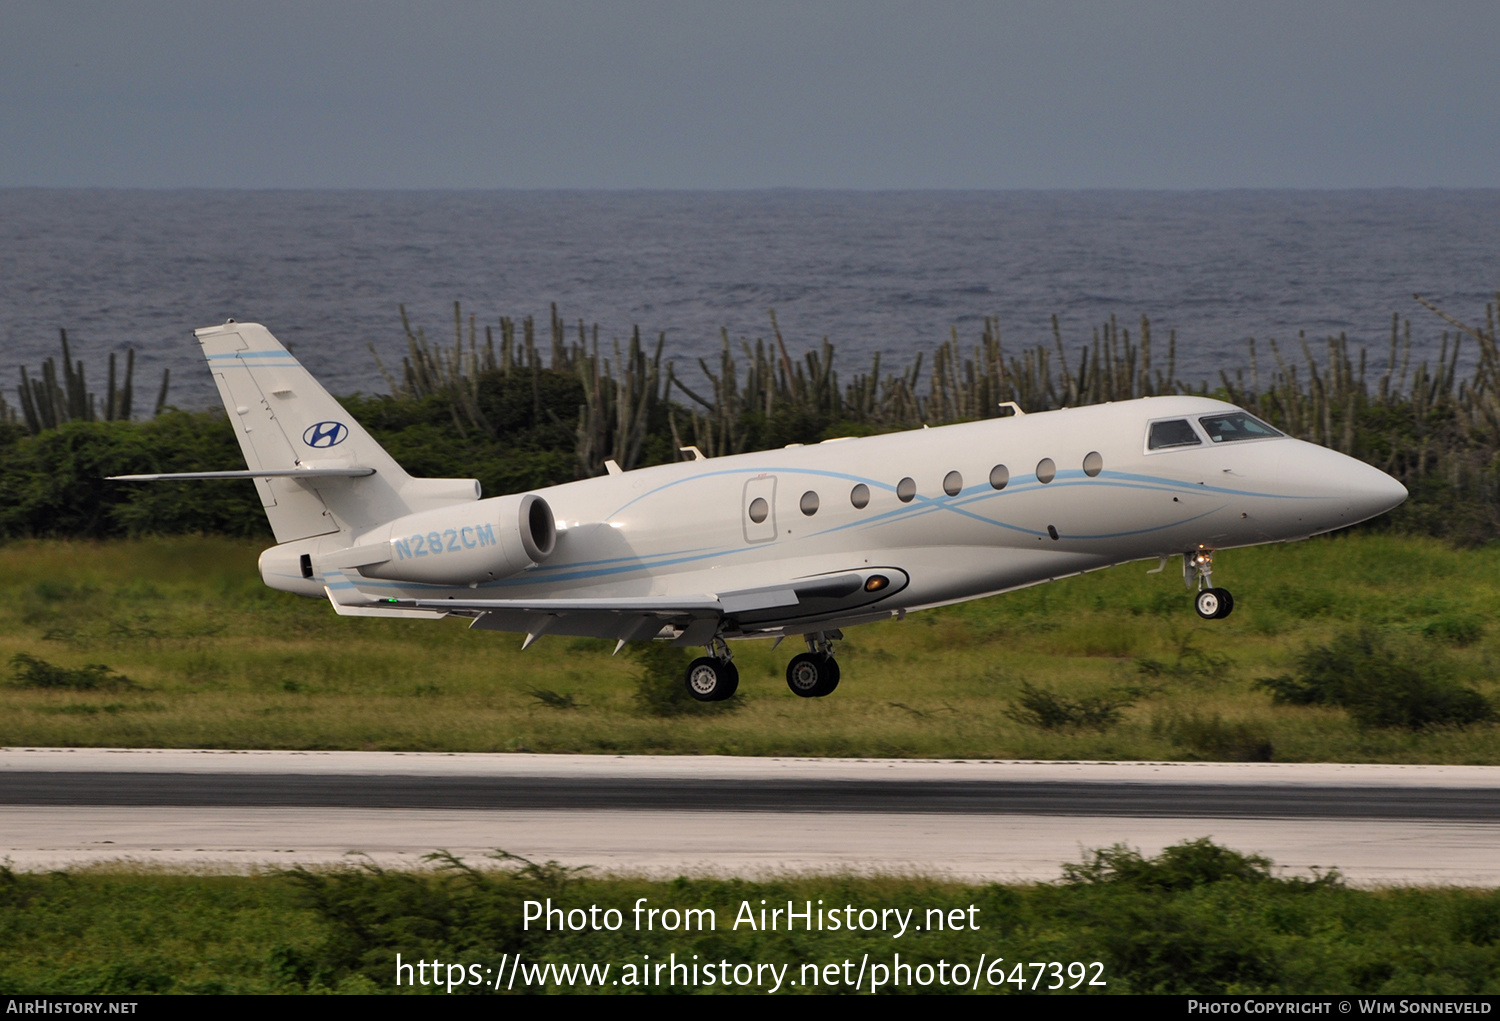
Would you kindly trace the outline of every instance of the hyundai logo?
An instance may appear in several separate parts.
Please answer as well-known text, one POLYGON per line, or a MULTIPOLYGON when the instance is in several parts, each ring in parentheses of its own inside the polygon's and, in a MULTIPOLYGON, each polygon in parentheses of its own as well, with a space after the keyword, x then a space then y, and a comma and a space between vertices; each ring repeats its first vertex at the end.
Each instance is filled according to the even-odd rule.
POLYGON ((317 448, 327 448, 337 445, 345 440, 349 434, 349 429, 344 423, 332 421, 323 421, 310 426, 303 434, 303 442, 310 447, 317 448))

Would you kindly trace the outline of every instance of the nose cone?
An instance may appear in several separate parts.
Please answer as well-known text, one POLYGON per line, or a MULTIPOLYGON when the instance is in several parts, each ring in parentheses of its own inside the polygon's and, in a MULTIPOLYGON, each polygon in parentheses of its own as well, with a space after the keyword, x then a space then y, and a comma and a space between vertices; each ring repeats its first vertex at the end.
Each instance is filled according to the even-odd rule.
POLYGON ((1393 509, 1401 504, 1408 497, 1408 491, 1399 481, 1382 471, 1352 458, 1346 458, 1345 483, 1351 506, 1352 523, 1377 516, 1393 509))
POLYGON ((1354 458, 1306 442, 1294 441, 1283 448, 1277 472, 1281 492, 1290 499, 1283 510, 1289 517, 1287 524, 1305 530, 1301 534, 1313 534, 1349 526, 1387 512, 1404 501, 1408 494, 1404 486, 1386 473, 1354 458))

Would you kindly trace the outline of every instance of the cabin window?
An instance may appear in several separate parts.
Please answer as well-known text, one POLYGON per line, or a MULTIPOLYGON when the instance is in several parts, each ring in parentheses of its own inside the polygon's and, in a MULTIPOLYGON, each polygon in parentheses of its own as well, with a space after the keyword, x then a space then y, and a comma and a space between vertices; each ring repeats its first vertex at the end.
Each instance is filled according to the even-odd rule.
POLYGON ((910 477, 905 477, 898 483, 896 491, 898 499, 902 502, 911 502, 914 498, 916 494, 916 482, 910 477))
POLYGON ((989 476, 990 485, 996 490, 1001 490, 1005 488, 1009 480, 1009 472, 1007 466, 1000 464, 993 467, 989 476))
POLYGON ((802 496, 799 503, 800 511, 807 516, 812 516, 819 510, 819 498, 816 492, 810 491, 806 491, 802 496))
POLYGON ((1148 449, 1154 450, 1196 445, 1201 445, 1202 441, 1186 419, 1155 422, 1151 424, 1148 439, 1148 449))
POLYGON ((1083 462, 1083 469, 1085 474, 1089 477, 1097 477, 1103 469, 1103 461, 1102 456, 1098 451, 1093 451, 1086 455, 1083 462))
POLYGON ((944 492, 950 497, 959 495, 963 488, 962 474, 955 470, 948 473, 944 478, 943 485, 944 492))
POLYGON ((854 486, 851 491, 850 496, 851 504, 857 509, 862 509, 868 506, 870 499, 870 492, 868 486, 862 483, 854 486))
POLYGON ((1254 439, 1281 437, 1282 433, 1263 422, 1244 412, 1225 414, 1198 419, 1213 443, 1254 439))
POLYGON ((761 497, 756 497, 750 504, 748 508, 748 514, 752 522, 758 524, 762 523, 767 519, 769 512, 769 506, 766 500, 761 497))
POLYGON ((1036 471, 1036 476, 1039 482, 1044 484, 1049 483, 1056 477, 1056 466, 1054 461, 1050 458, 1044 458, 1037 464, 1036 471))

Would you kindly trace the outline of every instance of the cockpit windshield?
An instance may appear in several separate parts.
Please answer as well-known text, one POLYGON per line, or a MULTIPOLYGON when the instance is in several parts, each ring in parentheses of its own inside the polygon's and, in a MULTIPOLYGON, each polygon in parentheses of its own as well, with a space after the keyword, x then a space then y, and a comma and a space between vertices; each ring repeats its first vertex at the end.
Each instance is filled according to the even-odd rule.
POLYGON ((1217 443, 1284 436, 1279 431, 1245 412, 1236 412, 1227 414, 1199 418, 1200 423, 1213 443, 1217 443))
POLYGON ((1160 421, 1151 423, 1148 438, 1148 450, 1155 450, 1196 445, 1201 445, 1202 441, 1197 433, 1186 419, 1160 421))

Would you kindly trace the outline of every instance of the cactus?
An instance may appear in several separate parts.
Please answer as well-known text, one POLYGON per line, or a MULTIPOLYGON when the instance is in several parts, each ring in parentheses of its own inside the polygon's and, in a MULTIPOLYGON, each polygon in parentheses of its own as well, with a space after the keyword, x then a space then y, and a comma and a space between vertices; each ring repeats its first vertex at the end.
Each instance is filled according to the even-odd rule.
MULTIPOLYGON (((88 391, 83 361, 72 360, 66 329, 59 330, 62 352, 62 381, 58 380, 58 367, 54 359, 48 358, 42 365, 39 379, 33 379, 21 366, 20 404, 25 425, 32 436, 72 421, 121 421, 130 419, 132 412, 135 356, 133 349, 127 349, 124 379, 117 382, 117 361, 114 352, 109 355, 106 393, 101 407, 96 395, 88 391)), ((169 387, 170 369, 165 369, 153 414, 159 414, 165 406, 169 387)), ((0 399, 0 421, 13 420, 13 414, 0 399)))

